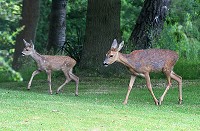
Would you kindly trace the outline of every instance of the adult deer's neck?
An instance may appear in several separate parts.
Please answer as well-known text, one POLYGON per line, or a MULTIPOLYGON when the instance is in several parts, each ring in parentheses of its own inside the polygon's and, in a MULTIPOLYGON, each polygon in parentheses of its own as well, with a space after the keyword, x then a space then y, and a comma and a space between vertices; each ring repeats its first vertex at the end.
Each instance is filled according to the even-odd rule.
POLYGON ((117 62, 119 62, 123 64, 128 67, 132 67, 131 66, 129 62, 130 60, 129 59, 129 55, 131 54, 123 54, 119 52, 118 53, 118 57, 117 62))

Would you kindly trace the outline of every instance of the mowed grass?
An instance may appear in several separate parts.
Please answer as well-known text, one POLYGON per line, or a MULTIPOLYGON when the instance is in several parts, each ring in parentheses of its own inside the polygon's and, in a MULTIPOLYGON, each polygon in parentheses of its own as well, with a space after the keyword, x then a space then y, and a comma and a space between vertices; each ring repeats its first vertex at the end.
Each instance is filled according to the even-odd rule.
MULTIPOLYGON (((123 105, 122 103, 125 97, 127 90, 127 86, 129 82, 129 78, 97 78, 90 77, 86 78, 80 78, 79 93, 78 97, 74 96, 75 87, 75 83, 71 82, 66 86, 64 88, 60 94, 55 94, 57 87, 61 85, 64 80, 63 78, 54 78, 52 84, 54 92, 52 96, 48 94, 48 85, 46 80, 34 80, 30 91, 26 90, 28 81, 22 82, 14 82, 0 83, 0 130, 7 131, 11 130, 15 131, 20 130, 49 130, 47 131, 54 130, 85 130, 89 131, 114 130, 186 130, 200 130, 200 84, 199 80, 184 81, 183 88, 183 98, 184 100, 182 105, 178 105, 178 91, 177 84, 173 83, 172 87, 168 92, 161 106, 155 106, 152 98, 149 92, 145 86, 145 81, 142 79, 137 79, 129 98, 128 105, 123 105)), ((158 99, 162 94, 164 90, 165 80, 152 80, 153 90, 158 99)))

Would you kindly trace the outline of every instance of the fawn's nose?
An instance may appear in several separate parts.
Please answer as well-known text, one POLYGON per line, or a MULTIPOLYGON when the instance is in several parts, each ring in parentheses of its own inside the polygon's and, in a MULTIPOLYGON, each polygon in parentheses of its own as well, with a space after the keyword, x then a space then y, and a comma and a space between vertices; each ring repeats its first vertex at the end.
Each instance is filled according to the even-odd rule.
POLYGON ((106 68, 108 65, 104 60, 103 64, 106 68))
POLYGON ((21 51, 22 56, 24 56, 26 55, 22 52, 21 51))

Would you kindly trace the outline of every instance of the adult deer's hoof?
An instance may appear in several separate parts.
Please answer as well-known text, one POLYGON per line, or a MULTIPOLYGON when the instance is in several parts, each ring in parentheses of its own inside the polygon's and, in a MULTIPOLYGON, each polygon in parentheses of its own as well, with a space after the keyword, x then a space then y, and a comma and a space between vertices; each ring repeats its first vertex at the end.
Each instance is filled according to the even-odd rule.
POLYGON ((159 101, 157 99, 155 102, 155 105, 159 105, 159 101))

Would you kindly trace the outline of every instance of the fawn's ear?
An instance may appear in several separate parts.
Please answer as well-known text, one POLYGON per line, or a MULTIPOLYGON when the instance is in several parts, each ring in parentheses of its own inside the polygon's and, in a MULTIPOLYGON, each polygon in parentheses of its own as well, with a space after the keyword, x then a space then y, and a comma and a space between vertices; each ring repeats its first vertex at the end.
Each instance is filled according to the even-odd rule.
POLYGON ((34 50, 34 45, 31 39, 30 41, 30 45, 34 50))
POLYGON ((119 45, 118 49, 116 50, 120 51, 124 45, 124 41, 122 41, 119 45))
POLYGON ((31 40, 30 39, 30 44, 34 45, 33 44, 33 41, 31 40))
POLYGON ((23 39, 23 41, 26 47, 31 45, 23 39))
POLYGON ((116 39, 114 39, 112 44, 111 47, 112 48, 117 49, 118 44, 116 39))

